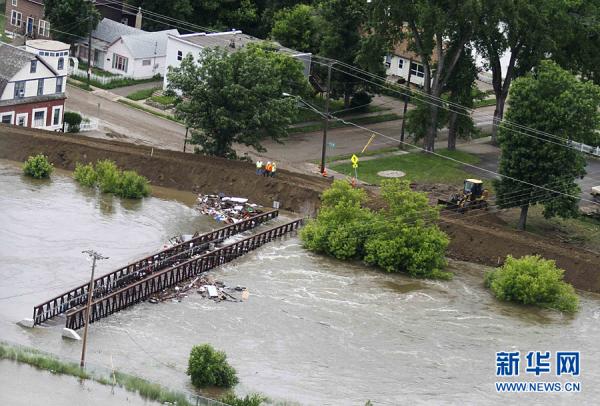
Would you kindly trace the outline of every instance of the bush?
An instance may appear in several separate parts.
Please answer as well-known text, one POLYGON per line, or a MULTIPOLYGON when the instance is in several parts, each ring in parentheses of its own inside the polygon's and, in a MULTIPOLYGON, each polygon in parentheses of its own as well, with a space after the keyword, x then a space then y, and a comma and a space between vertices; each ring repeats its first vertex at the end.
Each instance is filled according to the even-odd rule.
POLYGON ((509 255, 503 266, 486 274, 485 281, 486 286, 490 288, 495 296, 500 300, 516 302, 529 305, 536 305, 572 313, 578 310, 578 297, 571 285, 563 281, 564 270, 557 268, 554 260, 546 260, 539 256, 527 256, 517 259, 509 255))
POLYGON ((73 133, 79 132, 79 127, 82 121, 82 117, 79 113, 73 112, 66 112, 64 113, 64 117, 63 119, 64 123, 68 125, 68 132, 73 133))
POLYGON ((49 178, 54 169, 52 164, 48 160, 48 159, 44 154, 39 154, 35 156, 30 156, 23 166, 23 171, 25 175, 38 179, 49 178))
POLYGON ((367 109, 372 100, 372 96, 366 92, 364 91, 359 91, 354 94, 351 100, 350 105, 351 108, 356 108, 356 110, 359 110, 358 107, 364 107, 365 111, 367 109))
POLYGON ((219 398, 220 402, 224 403, 231 406, 259 406, 268 399, 260 394, 253 394, 247 395, 243 398, 237 397, 234 393, 229 393, 219 398))
POLYGON ((194 346, 191 351, 188 365, 187 374, 191 376, 192 384, 197 387, 215 386, 220 387, 231 387, 236 384, 238 380, 235 369, 228 364, 226 360, 226 354, 221 351, 216 351, 211 345, 205 344, 204 345, 194 346))
POLYGON ((367 263, 379 266, 389 272, 404 271, 415 277, 423 277, 441 279, 451 279, 451 273, 442 271, 446 264, 445 251, 449 241, 446 235, 435 225, 431 224, 431 220, 436 220, 439 215, 438 209, 429 205, 427 196, 422 193, 413 192, 406 181, 393 180, 382 182, 382 196, 387 205, 387 209, 375 212, 363 207, 366 196, 364 190, 352 188, 346 181, 335 181, 330 189, 324 192, 321 199, 322 205, 317 218, 309 222, 299 233, 305 247, 311 251, 328 254, 339 259, 362 259, 367 263))
POLYGON ((96 163, 95 167, 91 164, 83 165, 77 162, 74 174, 74 179, 84 186, 93 187, 97 185, 103 193, 111 193, 126 198, 141 198, 150 194, 150 189, 148 180, 134 171, 121 171, 113 161, 107 160, 101 160, 96 163))
POLYGON ((97 181, 97 174, 92 164, 90 163, 86 165, 82 165, 81 163, 77 163, 74 172, 74 179, 81 184, 88 187, 94 187, 97 181))

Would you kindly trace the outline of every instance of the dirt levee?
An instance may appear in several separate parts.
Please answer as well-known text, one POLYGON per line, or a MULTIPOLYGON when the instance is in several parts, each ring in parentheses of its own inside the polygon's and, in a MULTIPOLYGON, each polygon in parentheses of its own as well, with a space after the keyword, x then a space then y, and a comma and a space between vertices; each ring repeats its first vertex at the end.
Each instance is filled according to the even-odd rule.
POLYGON ((255 166, 251 163, 165 150, 108 140, 102 140, 85 137, 0 125, 0 158, 24 162, 28 156, 40 153, 46 154, 56 167, 73 170, 77 162, 86 163, 102 159, 113 159, 120 167, 136 171, 150 180, 151 184, 176 189, 207 193, 223 193, 238 196, 247 197, 251 200, 270 207, 273 201, 279 201, 282 208, 304 214, 313 214, 318 206, 320 193, 330 185, 330 181, 322 178, 279 170, 274 178, 267 178, 256 175, 255 166))

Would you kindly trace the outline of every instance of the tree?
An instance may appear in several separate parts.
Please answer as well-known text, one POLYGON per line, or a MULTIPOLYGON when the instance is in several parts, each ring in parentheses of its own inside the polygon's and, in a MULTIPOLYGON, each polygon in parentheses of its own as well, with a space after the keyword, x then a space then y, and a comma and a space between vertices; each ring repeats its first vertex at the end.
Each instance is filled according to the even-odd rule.
POLYGON ((197 387, 215 386, 220 387, 231 387, 238 383, 238 380, 235 369, 228 364, 226 355, 223 351, 218 351, 208 344, 194 346, 191 351, 188 363, 187 375, 191 377, 192 384, 197 387))
POLYGON ((95 29, 100 19, 101 15, 90 1, 84 0, 45 0, 44 7, 45 18, 50 22, 50 26, 52 30, 52 36, 54 39, 68 43, 73 43, 80 37, 87 37, 90 31, 90 20, 91 22, 91 28, 95 29))
POLYGON ((303 4, 299 4, 292 8, 286 8, 275 13, 273 27, 271 33, 271 37, 285 46, 300 51, 309 52, 317 54, 319 46, 319 24, 315 9, 309 5, 303 4))
MULTIPOLYGON (((147 11, 180 20, 191 22, 194 11, 191 0, 171 0, 167 1, 161 0, 130 0, 129 2, 132 6, 141 7, 147 11)), ((173 22, 169 22, 162 18, 143 13, 142 23, 145 30, 152 31, 158 31, 173 28, 172 25, 176 25, 185 28, 185 25, 173 22)), ((189 31, 195 31, 190 26, 189 31)))
POLYGON ((481 0, 417 0, 409 2, 400 2, 396 0, 380 0, 372 2, 372 13, 371 24, 376 34, 385 38, 390 46, 399 41, 408 41, 409 48, 419 56, 424 68, 424 92, 430 96, 428 112, 427 129, 424 144, 426 150, 433 151, 437 132, 440 98, 451 76, 466 44, 471 41, 481 15, 481 0))
POLYGON ((296 113, 298 101, 291 97, 283 97, 284 93, 301 96, 306 95, 309 89, 301 63, 291 57, 265 46, 249 46, 245 49, 231 54, 222 49, 203 49, 196 64, 191 54, 184 58, 179 68, 169 69, 168 77, 170 89, 181 93, 185 100, 177 105, 177 114, 185 120, 187 126, 194 129, 192 133, 192 143, 199 144, 204 154, 233 158, 237 157, 232 144, 237 143, 252 147, 259 151, 265 151, 260 142, 267 137, 278 141, 287 135, 287 129, 296 113))
POLYGON ((474 107, 473 92, 478 72, 470 48, 465 48, 456 65, 454 74, 450 76, 447 84, 448 100, 451 103, 448 115, 448 150, 456 150, 456 141, 458 137, 467 138, 476 131, 469 109, 474 107))
POLYGON ((527 73, 540 62, 544 55, 555 48, 555 40, 557 36, 568 35, 569 28, 565 20, 565 6, 567 2, 560 0, 483 0, 484 8, 475 38, 475 43, 478 50, 487 61, 487 66, 492 72, 492 82, 496 100, 496 107, 494 113, 494 125, 492 129, 492 141, 496 142, 498 127, 503 118, 505 105, 511 84, 514 79, 527 73), (506 71, 502 70, 501 58, 506 54, 510 55, 506 71))
POLYGON ((495 183, 498 205, 502 208, 521 207, 518 229, 525 229, 528 210, 531 205, 540 204, 544 207, 543 215, 547 218, 554 216, 567 217, 577 216, 578 210, 577 203, 580 190, 574 179, 584 176, 586 162, 580 153, 567 145, 567 140, 572 140, 597 145, 600 140, 597 130, 600 125, 600 88, 590 82, 580 82, 576 77, 550 61, 544 61, 533 73, 518 79, 514 82, 510 92, 510 103, 506 118, 517 125, 530 127, 537 132, 514 131, 502 125, 497 137, 502 151, 498 170, 503 177, 495 183))

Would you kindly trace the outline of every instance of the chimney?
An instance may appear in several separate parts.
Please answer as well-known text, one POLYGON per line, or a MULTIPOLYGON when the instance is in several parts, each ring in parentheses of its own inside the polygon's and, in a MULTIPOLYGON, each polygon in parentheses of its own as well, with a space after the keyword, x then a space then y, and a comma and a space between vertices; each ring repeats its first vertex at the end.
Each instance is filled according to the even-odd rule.
POLYGON ((141 7, 138 8, 138 13, 136 14, 135 27, 135 28, 140 29, 142 28, 142 14, 141 7))

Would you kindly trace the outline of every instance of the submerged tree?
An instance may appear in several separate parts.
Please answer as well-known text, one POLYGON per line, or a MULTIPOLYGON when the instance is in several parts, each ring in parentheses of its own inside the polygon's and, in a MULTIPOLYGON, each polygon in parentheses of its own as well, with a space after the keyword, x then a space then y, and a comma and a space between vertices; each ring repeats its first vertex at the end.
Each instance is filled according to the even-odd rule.
POLYGON ((308 92, 308 84, 303 74, 303 67, 300 62, 267 46, 249 46, 245 49, 231 54, 221 49, 204 49, 201 53, 197 64, 190 53, 185 57, 179 68, 170 68, 168 75, 170 89, 181 93, 184 101, 177 105, 177 113, 192 130, 192 143, 200 145, 202 153, 230 158, 237 157, 232 145, 237 143, 252 147, 259 151, 265 151, 260 142, 267 138, 279 140, 287 135, 287 129, 297 111, 297 99, 290 97, 283 97, 285 93, 302 96, 308 92))
POLYGON ((544 207, 543 215, 548 218, 553 216, 572 217, 577 215, 580 189, 574 180, 585 175, 585 161, 582 154, 568 145, 568 140, 597 145, 600 140, 597 130, 600 125, 600 88, 590 82, 581 82, 574 76, 551 61, 544 61, 533 73, 518 79, 514 82, 510 92, 510 105, 506 118, 514 124, 534 129, 517 131, 507 126, 501 126, 497 137, 502 151, 499 168, 502 179, 495 182, 498 205, 503 208, 520 207, 521 213, 518 228, 525 230, 528 210, 531 205, 540 204, 544 207))

